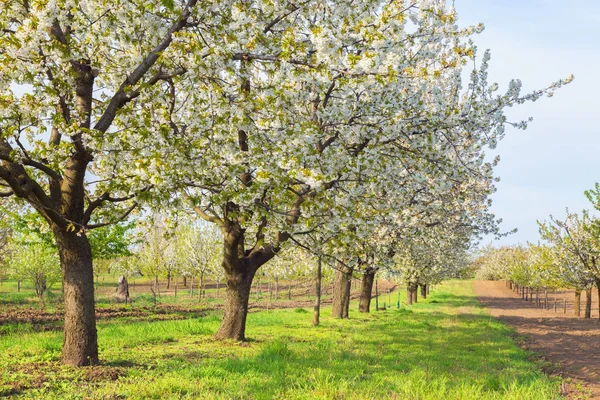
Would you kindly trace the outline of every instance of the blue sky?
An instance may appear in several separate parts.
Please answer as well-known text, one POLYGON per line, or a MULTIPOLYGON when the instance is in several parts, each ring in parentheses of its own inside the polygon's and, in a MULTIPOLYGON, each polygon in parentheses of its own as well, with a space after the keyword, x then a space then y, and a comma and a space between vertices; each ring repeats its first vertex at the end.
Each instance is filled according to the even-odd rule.
POLYGON ((502 179, 497 185, 498 191, 493 197, 493 212, 504 221, 502 225, 503 231, 518 227, 518 232, 501 240, 500 244, 513 244, 539 240, 536 220, 545 220, 551 214, 557 217, 564 216, 566 207, 573 211, 592 208, 583 192, 600 180, 600 112, 597 98, 600 92, 600 0, 580 0, 570 3, 558 0, 454 0, 461 26, 483 22, 487 29, 474 39, 481 52, 488 47, 492 52, 490 79, 499 83, 502 89, 511 78, 520 78, 527 90, 540 88, 572 73, 576 76, 574 82, 558 91, 553 98, 546 98, 508 111, 509 119, 518 120, 531 116, 535 120, 525 132, 509 128, 505 139, 500 143, 496 152, 502 158, 495 174, 502 179))

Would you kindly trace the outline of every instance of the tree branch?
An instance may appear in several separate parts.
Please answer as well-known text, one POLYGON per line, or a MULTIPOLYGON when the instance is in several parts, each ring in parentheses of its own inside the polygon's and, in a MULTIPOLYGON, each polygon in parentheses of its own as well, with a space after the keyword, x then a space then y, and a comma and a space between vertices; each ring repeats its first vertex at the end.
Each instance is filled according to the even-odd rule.
MULTIPOLYGON (((106 132, 111 125, 116 115, 117 111, 130 101, 131 97, 126 94, 126 90, 140 81, 161 56, 162 52, 168 48, 172 41, 174 33, 181 31, 188 24, 187 20, 191 15, 191 9, 196 5, 198 0, 189 0, 181 16, 171 27, 160 43, 156 46, 124 81, 110 101, 106 109, 94 127, 96 131, 106 132)), ((158 78, 154 83, 158 82, 158 78)))
POLYGON ((137 208, 139 204, 136 202, 134 202, 131 207, 130 207, 117 219, 113 221, 100 223, 96 224, 88 225, 85 228, 89 230, 98 228, 115 224, 127 218, 135 208, 137 208))

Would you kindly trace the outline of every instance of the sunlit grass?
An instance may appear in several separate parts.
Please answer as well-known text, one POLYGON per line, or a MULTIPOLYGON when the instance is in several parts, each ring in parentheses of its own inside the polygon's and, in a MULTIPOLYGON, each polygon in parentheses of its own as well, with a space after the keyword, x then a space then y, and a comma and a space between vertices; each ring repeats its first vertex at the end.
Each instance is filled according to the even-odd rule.
POLYGON ((78 369, 59 366, 62 332, 33 332, 23 329, 5 333, 0 339, 0 394, 11 394, 25 398, 117 398, 294 399, 559 399, 559 381, 543 374, 536 363, 513 342, 511 330, 491 317, 479 307, 469 282, 453 281, 435 289, 428 300, 423 300, 407 309, 394 307, 367 315, 357 314, 354 302, 349 320, 332 320, 329 307, 325 309, 321 327, 311 327, 311 313, 301 309, 265 311, 250 314, 248 318, 248 343, 218 342, 212 339, 221 319, 218 314, 184 320, 125 323, 119 320, 100 321, 98 325, 102 367, 78 369))

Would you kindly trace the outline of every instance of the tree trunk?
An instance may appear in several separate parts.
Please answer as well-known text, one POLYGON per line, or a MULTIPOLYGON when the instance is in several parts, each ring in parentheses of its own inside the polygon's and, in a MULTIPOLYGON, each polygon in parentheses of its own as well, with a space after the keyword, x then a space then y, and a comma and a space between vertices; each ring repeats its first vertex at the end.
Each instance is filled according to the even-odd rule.
POLYGON ((272 300, 272 293, 273 291, 271 282, 269 279, 268 284, 269 301, 271 304, 272 300))
POLYGON ((591 306, 592 300, 592 290, 591 288, 586 290, 586 303, 585 314, 585 318, 591 318, 591 306))
POLYGON ((201 273, 199 279, 198 302, 201 302, 202 298, 202 294, 204 287, 204 271, 201 271, 201 273))
POLYGON ((378 280, 375 280, 375 297, 376 307, 376 311, 379 311, 379 297, 378 284, 378 280))
POLYGON ((416 284, 413 284, 411 292, 412 296, 412 301, 413 303, 417 303, 418 302, 417 293, 418 288, 418 284, 414 283, 416 284))
POLYGON ((158 277, 159 276, 155 275, 154 286, 154 288, 151 288, 152 293, 153 295, 153 299, 154 305, 155 307, 157 303, 157 299, 158 281, 158 277))
POLYGON ((348 316, 350 295, 350 288, 352 276, 352 269, 349 268, 339 263, 335 279, 332 303, 332 316, 338 318, 347 318, 348 316))
POLYGON ((412 293, 413 287, 411 284, 407 284, 407 303, 408 305, 412 305, 413 303, 413 295, 412 293))
POLYGON ((17 290, 19 294, 21 290, 21 280, 17 280, 17 290))
POLYGON ((253 279, 259 267, 265 264, 275 256, 279 249, 269 245, 265 245, 260 249, 246 253, 244 249, 244 233, 239 223, 230 223, 224 234, 224 248, 222 265, 226 276, 226 292, 223 319, 216 335, 216 339, 231 339, 239 341, 244 341, 249 298, 251 293, 253 279))
POLYGON ((574 313, 576 316, 580 316, 581 314, 581 290, 576 288, 575 293, 574 313))
POLYGON ((184 275, 183 278, 183 286, 186 287, 187 287, 187 276, 184 275))
MULTIPOLYGON (((317 273, 315 283, 315 301, 313 313, 313 317, 312 326, 318 326, 320 322, 320 316, 321 294, 322 272, 322 261, 320 256, 317 263, 317 273)), ((278 281, 276 278, 276 297, 278 294, 278 281)))
POLYGON ((598 302, 599 316, 599 321, 600 319, 600 278, 596 277, 595 276, 595 280, 597 291, 598 302))
POLYGON ((167 274, 167 284, 166 289, 170 289, 171 275, 171 271, 169 270, 167 274))
POLYGON ((79 366, 98 364, 98 356, 97 335, 94 302, 94 283, 91 248, 85 233, 66 232, 64 228, 56 227, 54 232, 63 274, 64 294, 64 337, 62 349, 62 360, 64 364, 79 366))
POLYGON ((245 330, 249 299, 253 280, 255 272, 251 269, 239 268, 226 272, 226 294, 224 307, 225 307, 222 321, 216 336, 219 339, 232 339, 238 341, 245 341, 245 330))
POLYGON ((43 295, 45 292, 47 288, 46 281, 46 275, 43 273, 36 275, 35 280, 34 287, 35 285, 36 294, 40 303, 43 303, 43 295))
POLYGON ((175 274, 174 281, 174 296, 175 300, 177 300, 178 288, 178 278, 177 274, 175 274))
POLYGON ((359 312, 364 313, 370 313, 370 303, 372 296, 373 284, 376 271, 372 268, 367 268, 364 272, 362 277, 362 281, 360 297, 359 308, 359 312))
POLYGON ((426 299, 427 298, 427 294, 426 287, 427 285, 422 284, 421 286, 420 284, 421 294, 422 299, 426 299))

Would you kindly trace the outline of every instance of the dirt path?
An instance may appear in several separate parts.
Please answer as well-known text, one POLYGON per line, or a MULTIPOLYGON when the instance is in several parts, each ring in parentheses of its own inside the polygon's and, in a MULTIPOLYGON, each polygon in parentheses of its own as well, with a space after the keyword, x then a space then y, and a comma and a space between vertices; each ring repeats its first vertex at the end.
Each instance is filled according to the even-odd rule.
POLYGON ((564 314, 562 309, 555 313, 554 309, 546 310, 539 308, 533 303, 524 301, 502 282, 484 281, 475 281, 474 286, 475 291, 483 305, 487 307, 491 315, 511 326, 516 330, 518 334, 526 337, 525 344, 526 348, 540 354, 547 360, 557 365, 562 375, 580 382, 583 387, 592 394, 592 398, 600 400, 600 324, 597 319, 585 319, 576 317, 569 313, 564 314))

